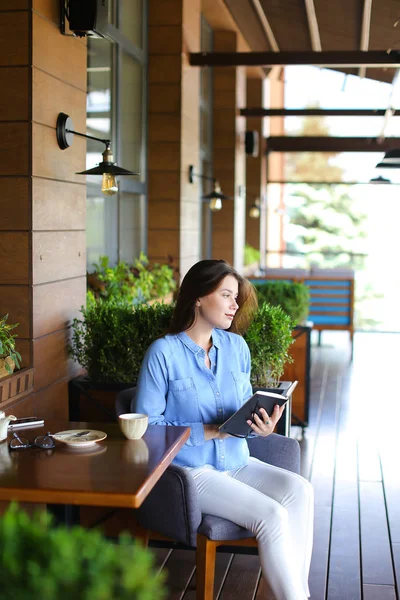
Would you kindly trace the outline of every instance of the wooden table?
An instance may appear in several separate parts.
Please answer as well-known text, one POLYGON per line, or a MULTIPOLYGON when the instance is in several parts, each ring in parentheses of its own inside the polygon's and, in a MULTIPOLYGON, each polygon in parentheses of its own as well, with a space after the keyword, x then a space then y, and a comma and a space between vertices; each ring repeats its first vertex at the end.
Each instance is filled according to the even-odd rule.
POLYGON ((131 441, 124 438, 117 424, 58 421, 45 420, 45 426, 36 428, 22 429, 18 433, 31 440, 49 431, 53 433, 69 429, 96 429, 106 432, 108 437, 94 446, 80 449, 69 449, 66 445, 57 443, 55 450, 45 450, 34 448, 10 452, 6 442, 0 443, 0 500, 67 505, 135 508, 139 507, 188 438, 191 428, 166 426, 149 426, 142 439, 131 441))

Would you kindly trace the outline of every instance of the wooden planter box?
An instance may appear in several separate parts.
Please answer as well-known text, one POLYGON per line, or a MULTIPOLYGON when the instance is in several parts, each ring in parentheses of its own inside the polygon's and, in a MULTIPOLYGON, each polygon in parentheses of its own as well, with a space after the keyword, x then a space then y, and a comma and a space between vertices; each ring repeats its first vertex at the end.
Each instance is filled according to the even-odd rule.
POLYGON ((88 377, 80 376, 69 380, 69 419, 75 421, 110 422, 116 421, 115 400, 118 393, 122 390, 135 386, 135 383, 101 383, 94 382, 88 377))
POLYGON ((14 373, 4 378, 0 379, 0 406, 1 410, 12 404, 17 400, 18 400, 32 392, 33 392, 34 382, 33 380, 34 368, 26 367, 14 372, 14 373))
POLYGON ((308 425, 309 415, 310 391, 310 366, 311 326, 297 326, 292 330, 292 335, 296 340, 289 350, 295 362, 286 365, 282 379, 293 381, 298 380, 299 383, 293 393, 292 400, 292 424, 304 427, 308 425))

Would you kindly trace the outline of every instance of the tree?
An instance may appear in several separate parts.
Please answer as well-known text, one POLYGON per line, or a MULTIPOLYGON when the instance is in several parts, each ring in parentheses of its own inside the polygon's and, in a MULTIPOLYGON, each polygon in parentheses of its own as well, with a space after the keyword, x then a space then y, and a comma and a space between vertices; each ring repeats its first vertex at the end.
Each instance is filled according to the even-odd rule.
MULTIPOLYGON (((360 212, 349 192, 349 186, 342 183, 344 171, 340 166, 331 163, 338 153, 304 152, 305 153, 292 153, 288 156, 287 165, 288 181, 295 182, 289 189, 289 197, 287 201, 287 211, 290 221, 287 225, 288 249, 312 253, 312 260, 323 266, 351 266, 351 253, 362 253, 366 232, 364 226, 366 215, 360 212), (335 186, 324 182, 339 182, 335 186)), ((323 117, 307 117, 303 121, 299 135, 329 135, 329 129, 323 117)))

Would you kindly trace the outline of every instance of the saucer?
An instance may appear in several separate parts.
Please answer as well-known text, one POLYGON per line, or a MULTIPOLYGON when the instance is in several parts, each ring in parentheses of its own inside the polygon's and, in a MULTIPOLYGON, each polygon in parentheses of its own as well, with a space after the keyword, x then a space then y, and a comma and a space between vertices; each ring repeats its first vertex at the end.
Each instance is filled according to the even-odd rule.
POLYGON ((61 442, 69 446, 74 447, 83 447, 92 446, 106 438, 107 434, 104 432, 96 430, 78 429, 73 430, 69 430, 58 432, 52 435, 52 436, 57 442, 61 442), (88 432, 84 434, 83 432, 88 432))

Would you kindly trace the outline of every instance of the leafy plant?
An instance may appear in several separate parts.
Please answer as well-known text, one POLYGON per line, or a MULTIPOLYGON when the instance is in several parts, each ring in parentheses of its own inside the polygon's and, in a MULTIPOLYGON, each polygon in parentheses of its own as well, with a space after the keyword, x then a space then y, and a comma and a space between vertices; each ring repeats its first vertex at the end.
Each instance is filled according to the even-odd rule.
POLYGON ((9 363, 13 361, 18 369, 20 367, 21 356, 15 348, 15 339, 19 336, 10 332, 18 326, 18 324, 7 324, 8 314, 0 319, 0 358, 6 359, 4 365, 7 372, 11 375, 12 369, 9 363))
POLYGON ((289 353, 289 347, 293 342, 292 333, 293 321, 283 310, 280 306, 273 306, 267 303, 263 303, 259 307, 251 324, 245 336, 244 336, 250 350, 252 363, 251 380, 252 385, 260 387, 277 387, 284 370, 285 363, 294 362, 289 353))
POLYGON ((151 306, 144 304, 137 305, 133 309, 130 302, 125 299, 110 299, 110 301, 93 303, 81 309, 82 319, 73 319, 72 328, 72 339, 70 347, 70 355, 87 370, 90 378, 95 381, 102 382, 136 383, 139 371, 145 352, 152 341, 164 334, 171 320, 173 309, 172 305, 157 303, 151 306))
POLYGON ((44 512, 36 512, 32 518, 13 502, 0 519, 0 546, 2 550, 2 559, 0 565, 1 597, 16 600, 31 600, 36 597, 45 600, 111 600, 150 600, 165 598, 165 591, 162 574, 157 576, 151 552, 137 543, 127 534, 121 535, 117 543, 106 540, 98 530, 87 530, 82 527, 54 527, 50 516, 44 512))
POLYGON ((175 290, 176 286, 171 257, 168 264, 161 265, 157 263, 150 265, 147 257, 142 252, 132 265, 121 261, 114 267, 109 266, 109 259, 106 255, 100 257, 99 263, 94 263, 95 272, 88 274, 89 302, 95 299, 109 300, 119 298, 127 298, 134 304, 142 303, 158 297, 162 297, 175 290))
POLYGON ((273 281, 265 281, 261 282, 253 282, 257 292, 259 303, 266 302, 275 306, 281 306, 284 311, 291 317, 295 325, 305 320, 309 311, 310 296, 308 287, 305 283, 297 282, 273 281))
POLYGON ((250 265, 254 263, 258 263, 260 260, 260 251, 252 246, 248 244, 246 244, 244 250, 244 265, 250 265))

